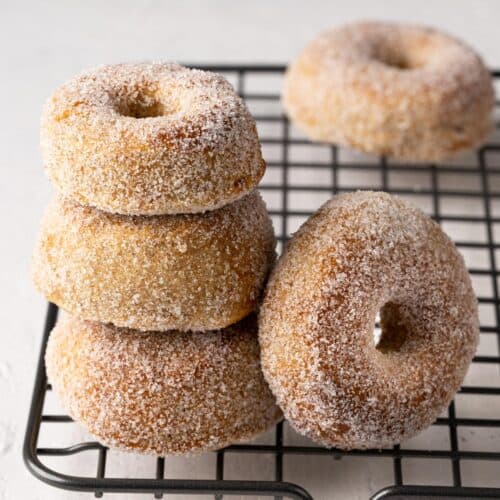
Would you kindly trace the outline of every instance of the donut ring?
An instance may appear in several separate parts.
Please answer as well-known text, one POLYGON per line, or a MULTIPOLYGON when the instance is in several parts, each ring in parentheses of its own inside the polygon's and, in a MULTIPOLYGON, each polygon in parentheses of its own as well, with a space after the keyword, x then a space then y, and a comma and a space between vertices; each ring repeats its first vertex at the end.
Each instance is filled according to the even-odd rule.
POLYGON ((222 76, 173 64, 122 64, 101 67, 76 77, 58 89, 47 102, 43 110, 41 129, 41 149, 48 175, 62 193, 80 203, 114 213, 143 215, 189 213, 212 210, 234 201, 253 190, 263 175, 265 169, 254 121, 244 103, 222 76))
POLYGON ((326 32, 308 45, 288 69, 284 82, 283 103, 288 115, 310 139, 346 145, 367 152, 412 161, 438 161, 465 149, 478 146, 492 130, 491 114, 494 103, 494 93, 491 76, 479 56, 463 42, 432 29, 410 25, 364 21, 326 32))
POLYGON ((101 442, 115 448, 156 455, 193 453, 221 448, 235 442, 249 439, 266 430, 282 418, 260 369, 256 322, 254 315, 235 325, 208 334, 196 332, 169 332, 168 336, 155 332, 141 332, 70 318, 57 324, 50 336, 45 357, 49 379, 68 414, 81 423, 101 442))
POLYGON ((264 374, 285 416, 297 431, 326 446, 347 449, 379 448, 390 446, 414 435, 431 424, 449 403, 458 389, 475 352, 479 337, 477 303, 464 262, 454 245, 436 223, 398 198, 384 193, 359 192, 334 197, 305 223, 290 242, 272 274, 261 311, 259 333, 264 374), (374 327, 377 311, 381 311, 382 338, 376 347, 374 339, 374 327))
POLYGON ((45 213, 34 255, 33 274, 36 287, 50 301, 77 317, 143 330, 208 330, 222 328, 243 318, 256 308, 264 283, 275 257, 275 239, 270 218, 258 192, 254 192, 242 199, 220 209, 202 214, 141 217, 109 214, 90 207, 84 207, 61 197, 55 197, 45 213))

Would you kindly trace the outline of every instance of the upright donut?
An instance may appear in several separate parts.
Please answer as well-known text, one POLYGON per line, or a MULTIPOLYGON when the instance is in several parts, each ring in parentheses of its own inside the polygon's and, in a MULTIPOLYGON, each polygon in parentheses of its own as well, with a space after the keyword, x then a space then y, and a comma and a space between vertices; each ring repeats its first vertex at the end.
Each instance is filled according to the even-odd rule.
POLYGON ((43 110, 41 128, 41 149, 48 175, 61 192, 81 204, 95 207, 113 213, 139 215, 192 213, 215 209, 238 199, 253 190, 263 175, 265 169, 254 121, 245 105, 228 82, 220 75, 171 64, 124 64, 104 66, 79 75, 62 86, 50 97, 43 110))
POLYGON ((477 302, 462 258, 451 241, 435 222, 397 197, 375 192, 359 192, 334 197, 303 225, 288 245, 272 274, 261 309, 259 330, 263 371, 279 405, 290 423, 299 432, 326 446, 346 449, 390 446, 414 435, 432 423, 446 407, 458 389, 475 352, 479 337, 477 302), (374 341, 374 326, 379 310, 383 332, 379 344, 374 341))
POLYGON ((53 199, 42 220, 40 235, 34 252, 33 273, 35 285, 46 298, 77 317, 142 330, 208 330, 222 328, 243 318, 256 308, 264 283, 275 257, 275 239, 271 221, 259 192, 253 192, 242 199, 217 210, 199 214, 151 216, 147 217, 110 214, 88 207, 83 207, 58 195, 53 199))
POLYGON ((283 92, 283 104, 290 117, 311 139, 350 146, 366 152, 412 161, 438 161, 465 149, 479 145, 492 129, 491 113, 494 103, 494 93, 491 76, 479 56, 463 42, 436 30, 419 26, 380 22, 359 22, 328 31, 310 43, 290 66, 286 74, 283 92))
POLYGON ((249 439, 264 431, 281 419, 282 415, 261 373, 255 315, 223 330, 208 333, 171 331, 167 336, 157 332, 140 332, 72 318, 59 322, 50 335, 45 358, 49 379, 68 414, 80 422, 100 441, 115 448, 157 455, 193 453, 220 448, 238 441, 249 439))

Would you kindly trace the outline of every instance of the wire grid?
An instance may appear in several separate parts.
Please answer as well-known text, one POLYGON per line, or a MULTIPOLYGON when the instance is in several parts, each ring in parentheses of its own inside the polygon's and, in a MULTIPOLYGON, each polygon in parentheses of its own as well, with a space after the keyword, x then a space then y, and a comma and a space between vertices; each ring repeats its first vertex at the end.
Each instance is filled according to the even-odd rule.
MULTIPOLYGON (((390 162, 383 158, 371 158, 322 144, 312 144, 292 128, 279 105, 279 88, 284 66, 207 66, 203 68, 221 72, 231 81, 246 100, 256 119, 268 169, 260 188, 267 202, 281 248, 292 232, 324 201, 336 193, 369 188, 379 189, 402 196, 417 204, 444 226, 464 254, 473 280, 477 287, 481 316, 481 346, 470 371, 480 368, 471 385, 466 380, 457 397, 464 403, 465 415, 457 415, 456 402, 452 402, 446 414, 437 419, 432 428, 446 429, 449 445, 435 449, 431 446, 396 446, 391 449, 360 451, 327 450, 304 440, 290 444, 284 438, 284 424, 277 425, 271 442, 238 444, 217 452, 211 479, 165 479, 170 459, 157 458, 150 476, 132 477, 107 477, 109 449, 93 441, 77 442, 68 446, 39 447, 38 441, 46 427, 58 424, 67 426, 73 420, 64 414, 49 414, 44 409, 45 395, 52 390, 46 379, 43 358, 48 335, 56 321, 57 307, 49 305, 24 449, 25 462, 32 473, 45 482, 61 488, 94 492, 95 497, 101 497, 104 492, 149 492, 159 499, 165 494, 209 494, 216 499, 234 495, 282 498, 311 499, 311 494, 299 485, 284 481, 297 479, 287 474, 285 460, 293 456, 306 456, 312 461, 325 457, 341 458, 346 457, 392 460, 392 476, 382 489, 366 491, 366 498, 427 497, 500 498, 500 309, 498 284, 500 251, 500 139, 493 139, 478 151, 447 165, 419 165, 414 167, 390 162), (273 456, 272 476, 261 480, 226 479, 226 461, 231 454, 273 456), (408 460, 447 461, 451 469, 451 479, 443 486, 421 480, 416 484, 406 479, 404 465, 408 460), (69 475, 43 464, 44 457, 66 457, 85 453, 88 461, 95 460, 95 477, 75 473, 69 475), (494 479, 484 484, 464 483, 464 464, 472 461, 494 465, 494 479), (461 429, 474 431, 489 430, 492 434, 483 442, 485 449, 469 449, 466 439, 460 440, 461 429), (270 93, 271 81, 276 88, 270 93)), ((326 498, 335 498, 342 478, 332 478, 326 498)), ((494 77, 500 80, 500 72, 493 72, 494 77)), ((333 473, 338 461, 331 464, 333 473)))

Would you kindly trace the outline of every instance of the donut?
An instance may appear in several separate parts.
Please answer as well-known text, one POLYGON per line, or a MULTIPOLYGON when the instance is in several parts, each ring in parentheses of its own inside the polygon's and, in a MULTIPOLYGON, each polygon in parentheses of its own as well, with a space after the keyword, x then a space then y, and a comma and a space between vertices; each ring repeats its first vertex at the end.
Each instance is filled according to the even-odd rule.
POLYGON ((83 205, 93 206, 108 212, 133 215, 192 213, 215 209, 234 201, 253 190, 263 175, 265 169, 254 121, 244 103, 221 75, 186 68, 176 64, 157 64, 124 64, 104 66, 79 75, 60 87, 48 100, 43 110, 41 126, 41 151, 48 175, 62 193, 83 205))
POLYGON ((270 268, 275 258, 275 239, 271 221, 259 192, 253 192, 242 199, 220 209, 200 214, 149 216, 129 216, 106 213, 94 208, 81 206, 61 196, 56 196, 49 205, 43 218, 33 260, 33 279, 38 290, 50 301, 77 317, 142 330, 209 330, 222 328, 243 318, 255 309, 270 268))
POLYGON ((491 114, 494 103, 494 93, 491 76, 478 54, 463 42, 436 30, 419 26, 380 22, 359 22, 328 31, 310 43, 289 67, 284 80, 283 104, 291 120, 312 140, 349 146, 362 151, 414 162, 439 161, 465 149, 475 147, 485 140, 493 126, 491 114))
POLYGON ((259 331, 263 372, 286 418, 297 431, 326 446, 347 449, 381 448, 393 445, 413 436, 431 424, 447 406, 458 389, 475 352, 479 337, 477 303, 463 259, 452 242, 434 221, 399 198, 380 192, 356 192, 335 197, 320 208, 299 230, 287 247, 271 276, 260 314, 259 331), (382 334, 377 343, 374 335, 377 313, 380 313, 382 334))
POLYGON ((264 431, 282 418, 260 369, 256 317, 252 315, 226 329, 209 332, 171 332, 167 335, 156 332, 141 332, 69 317, 57 324, 50 336, 45 357, 48 377, 65 410, 102 443, 114 448, 155 455, 188 454, 221 448, 235 442, 249 439, 264 431))

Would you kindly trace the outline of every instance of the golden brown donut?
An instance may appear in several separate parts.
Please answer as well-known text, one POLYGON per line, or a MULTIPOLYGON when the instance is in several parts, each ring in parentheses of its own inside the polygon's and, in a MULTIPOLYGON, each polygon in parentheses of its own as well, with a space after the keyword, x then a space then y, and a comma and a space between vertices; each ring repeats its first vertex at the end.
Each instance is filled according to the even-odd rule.
POLYGON ((41 128, 41 148, 48 175, 62 193, 84 205, 93 206, 112 213, 133 214, 195 213, 215 209, 238 199, 252 190, 262 177, 265 169, 254 121, 245 105, 228 82, 222 76, 173 64, 124 64, 104 66, 79 75, 62 86, 50 97, 43 110, 41 128))
POLYGON ((310 139, 347 145, 367 152, 413 161, 438 161, 465 149, 477 146, 484 140, 492 128, 491 114, 494 103, 494 93, 491 76, 479 56, 463 42, 436 30, 419 26, 382 22, 358 22, 326 32, 309 44, 288 69, 284 82, 283 99, 284 106, 291 119, 310 139))
POLYGON ((33 272, 35 285, 48 299, 77 317, 143 330, 208 330, 222 328, 241 319, 255 309, 270 267, 275 259, 275 239, 270 218, 258 192, 253 192, 242 199, 215 211, 192 215, 134 216, 115 215, 79 205, 62 197, 55 196, 45 213, 34 255, 33 272))
POLYGON ((49 380, 67 413, 81 423, 101 442, 115 448, 156 455, 185 454, 217 449, 238 441, 247 440, 264 431, 282 418, 261 372, 255 315, 223 330, 208 332, 171 332, 167 335, 156 332, 141 332, 70 318, 57 324, 50 336, 45 357, 49 380))
POLYGON ((259 333, 264 374, 286 418, 297 431, 328 447, 350 448, 377 448, 390 446, 414 435, 432 423, 450 402, 461 383, 474 354, 479 337, 477 303, 463 259, 452 242, 435 222, 397 197, 375 192, 359 192, 337 196, 328 202, 304 224, 290 242, 272 274, 261 310, 259 333), (377 346, 374 338, 374 326, 379 310, 383 334, 377 346))

